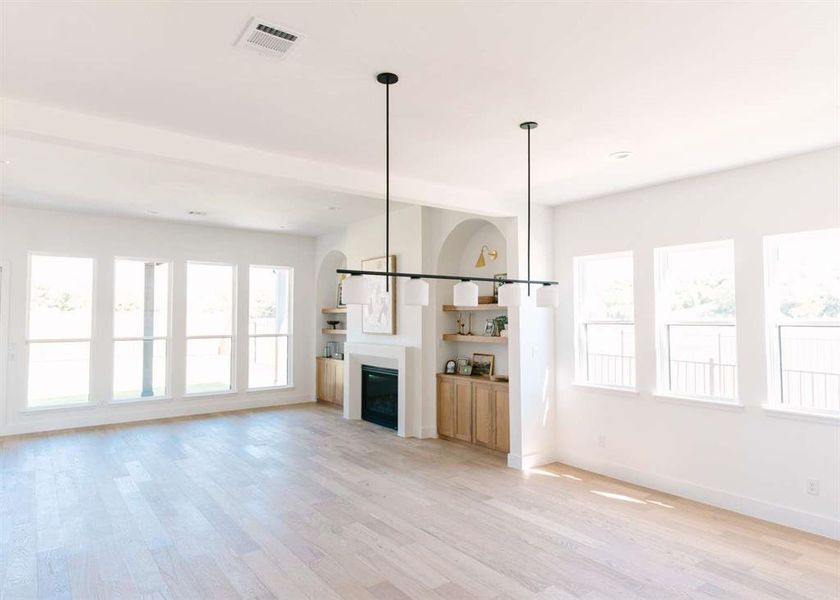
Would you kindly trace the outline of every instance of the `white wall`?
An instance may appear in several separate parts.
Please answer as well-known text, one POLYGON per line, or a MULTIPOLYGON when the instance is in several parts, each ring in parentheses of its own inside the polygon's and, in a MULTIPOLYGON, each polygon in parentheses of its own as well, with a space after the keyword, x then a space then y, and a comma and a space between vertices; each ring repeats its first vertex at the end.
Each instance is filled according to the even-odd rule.
MULTIPOLYGON (((142 220, 24 209, 0 206, 0 263, 9 265, 8 335, 10 355, 5 382, 0 381, 0 401, 5 400, 0 409, 0 434, 39 431, 306 401, 314 400, 314 315, 311 309, 314 295, 314 242, 312 238, 142 220), (238 304, 246 309, 237 312, 237 331, 247 332, 248 264, 290 266, 294 268, 292 387, 281 390, 248 392, 243 389, 243 378, 239 378, 236 391, 228 394, 183 398, 185 290, 185 264, 187 260, 226 262, 236 264, 238 269, 238 304), (93 355, 92 407, 25 411, 25 367, 23 360, 25 344, 28 252, 94 257, 96 261, 93 355), (173 379, 170 399, 108 404, 110 381, 113 262, 114 256, 167 259, 173 261, 173 335, 171 348, 173 379)), ((247 373, 246 346, 239 340, 235 371, 247 373)))
POLYGON ((840 224, 840 151, 836 148, 560 207, 555 210, 556 267, 564 299, 557 313, 556 333, 558 412, 558 456, 563 462, 788 525, 836 537, 840 536, 840 425, 832 423, 790 418, 761 408, 768 398, 764 337, 762 235, 836 227, 840 224), (653 253, 654 247, 725 239, 734 239, 738 341, 739 397, 745 408, 727 411, 703 403, 685 404, 654 398, 655 368, 653 253), (607 392, 574 387, 572 257, 624 250, 634 251, 634 269, 638 395, 607 392), (820 496, 806 494, 806 479, 821 480, 820 496), (603 434, 606 448, 599 447, 598 440, 603 434))

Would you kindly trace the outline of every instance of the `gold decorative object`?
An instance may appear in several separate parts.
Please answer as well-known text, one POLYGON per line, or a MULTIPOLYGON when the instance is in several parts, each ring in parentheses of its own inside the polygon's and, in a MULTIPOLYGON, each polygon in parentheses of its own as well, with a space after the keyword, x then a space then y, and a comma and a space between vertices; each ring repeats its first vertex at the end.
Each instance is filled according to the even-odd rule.
POLYGON ((487 251, 487 255, 491 258, 490 259, 495 261, 498 257, 498 251, 489 249, 489 248, 486 244, 481 247, 479 256, 475 264, 475 268, 481 268, 486 266, 485 255, 485 250, 487 251))

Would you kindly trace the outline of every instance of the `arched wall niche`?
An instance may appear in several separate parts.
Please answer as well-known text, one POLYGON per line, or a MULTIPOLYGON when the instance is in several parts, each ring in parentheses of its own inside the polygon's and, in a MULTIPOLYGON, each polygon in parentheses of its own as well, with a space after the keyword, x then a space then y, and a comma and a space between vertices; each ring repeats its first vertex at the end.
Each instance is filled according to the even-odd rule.
MULTIPOLYGON (((491 221, 479 218, 469 218, 455 225, 442 242, 437 259, 436 270, 438 274, 490 277, 502 273, 507 273, 508 259, 508 243, 502 230, 491 221), (499 253, 495 261, 485 252, 486 265, 482 267, 474 266, 484 244, 499 253)), ((453 287, 458 282, 437 280, 432 294, 436 315, 437 344, 436 361, 438 371, 442 371, 447 360, 459 358, 470 358, 474 352, 494 354, 495 358, 495 374, 508 375, 508 350, 505 344, 481 344, 466 342, 441 342, 443 333, 455 333, 457 329, 456 321, 460 313, 442 312, 442 306, 453 303, 453 287)), ((467 324, 472 314, 471 330, 473 334, 482 335, 486 320, 507 313, 503 308, 496 312, 460 312, 467 324)), ((493 295, 493 285, 489 282, 476 282, 479 287, 479 296, 493 295)))
POLYGON ((339 320, 345 325, 338 325, 338 328, 346 329, 346 315, 323 315, 320 309, 336 307, 337 303, 337 286, 340 278, 335 269, 345 268, 347 264, 347 259, 344 253, 338 250, 332 250, 324 256, 319 267, 316 286, 316 338, 318 342, 316 349, 318 355, 322 355, 327 342, 334 341, 339 343, 338 351, 343 353, 344 337, 335 335, 322 334, 322 328, 328 327, 326 320, 339 320))

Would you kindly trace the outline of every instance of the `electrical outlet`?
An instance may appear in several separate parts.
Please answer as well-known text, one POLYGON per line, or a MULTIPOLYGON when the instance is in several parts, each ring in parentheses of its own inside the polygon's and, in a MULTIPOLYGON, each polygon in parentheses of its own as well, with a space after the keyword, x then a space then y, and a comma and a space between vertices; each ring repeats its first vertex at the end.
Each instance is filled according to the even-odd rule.
POLYGON ((598 445, 601 449, 606 447, 606 439, 605 435, 602 434, 598 436, 598 445))
POLYGON ((809 479, 807 482, 807 493, 811 495, 820 495, 820 481, 816 479, 809 479))

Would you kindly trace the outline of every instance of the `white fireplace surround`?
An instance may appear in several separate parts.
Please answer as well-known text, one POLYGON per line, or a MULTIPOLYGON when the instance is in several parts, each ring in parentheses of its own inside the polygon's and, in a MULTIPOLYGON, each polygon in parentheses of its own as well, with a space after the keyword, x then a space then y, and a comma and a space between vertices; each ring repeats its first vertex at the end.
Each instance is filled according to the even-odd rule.
POLYGON ((406 350, 405 346, 347 342, 345 346, 344 357, 344 418, 357 420, 361 419, 361 370, 363 365, 394 369, 398 371, 398 423, 397 434, 401 437, 406 437, 407 398, 406 391, 406 350))

